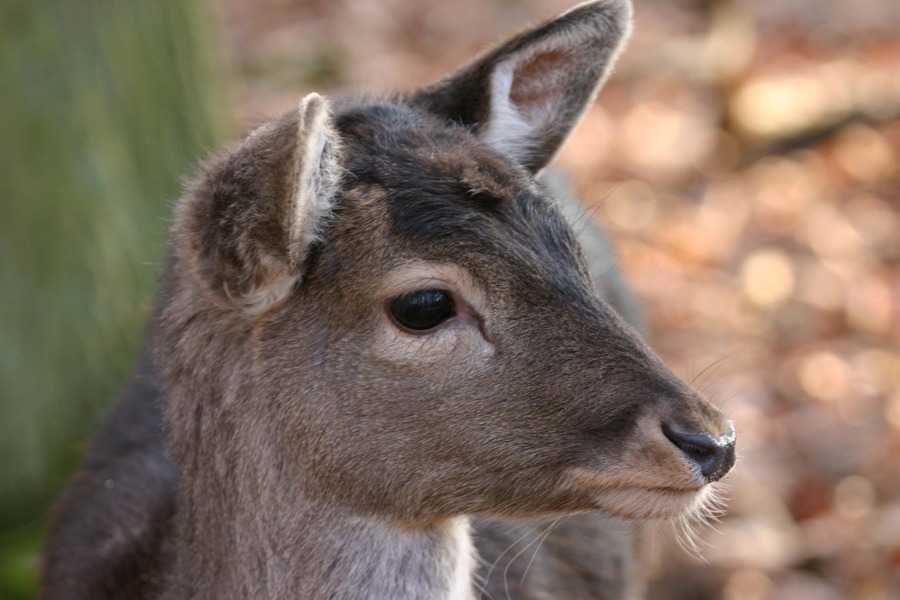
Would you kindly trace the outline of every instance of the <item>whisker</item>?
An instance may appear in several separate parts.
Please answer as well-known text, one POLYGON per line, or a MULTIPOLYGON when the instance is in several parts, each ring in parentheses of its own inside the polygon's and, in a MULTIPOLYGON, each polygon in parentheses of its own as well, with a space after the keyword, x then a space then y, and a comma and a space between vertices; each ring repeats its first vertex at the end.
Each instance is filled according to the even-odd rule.
MULTIPOLYGON (((531 526, 528 530, 512 543, 508 545, 506 549, 499 555, 495 559, 489 566, 484 576, 485 584, 486 585, 490 578, 490 576, 499 563, 502 558, 529 535, 538 530, 544 523, 540 523, 531 526)), ((508 531, 511 533, 517 529, 524 528, 531 524, 530 523, 514 524, 508 531)), ((481 560, 484 565, 486 561, 481 560)))
POLYGON ((539 542, 520 579, 520 585, 523 584, 528 571, 536 556, 539 551, 541 546, 548 537, 552 531, 564 517, 561 516, 554 519, 540 536, 539 542))
POLYGON ((731 351, 710 363, 692 378, 691 385, 699 389, 708 388, 711 383, 709 380, 720 368, 726 365, 733 360, 736 351, 731 351))
MULTIPOLYGON (((482 575, 476 569, 472 577, 472 585, 476 588, 477 598, 481 599, 494 600, 487 587, 487 579, 482 575)), ((482 564, 487 564, 476 552, 476 562, 480 562, 482 564)))
MULTIPOLYGON (((503 575, 504 589, 508 600, 511 600, 510 592, 508 583, 508 572, 513 563, 530 547, 541 539, 541 535, 538 535, 527 544, 509 560, 504 568, 503 575)), ((541 523, 536 527, 531 530, 532 533, 542 525, 545 523, 541 523)), ((552 527, 552 523, 545 528, 545 532, 552 527)), ((539 549, 540 544, 538 546, 539 549)))

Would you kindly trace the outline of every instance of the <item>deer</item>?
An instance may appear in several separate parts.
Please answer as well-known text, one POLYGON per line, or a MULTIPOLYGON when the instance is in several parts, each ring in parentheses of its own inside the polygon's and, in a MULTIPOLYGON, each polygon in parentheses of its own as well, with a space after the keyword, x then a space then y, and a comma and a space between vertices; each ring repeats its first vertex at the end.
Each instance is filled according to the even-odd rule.
POLYGON ((168 255, 144 349, 119 402, 56 506, 42 560, 42 598, 146 598, 161 599, 286 598, 317 599, 632 598, 640 594, 636 523, 682 517, 707 505, 735 461, 735 427, 711 402, 670 371, 606 299, 628 314, 627 293, 593 279, 591 260, 613 270, 610 251, 601 241, 587 257, 563 211, 578 203, 539 178, 609 75, 631 30, 631 8, 628 0, 591 0, 504 41, 438 82, 387 98, 332 100, 311 92, 293 110, 260 126, 234 147, 207 159, 175 207, 168 255), (524 527, 541 528, 557 526, 523 561, 509 555, 524 527))

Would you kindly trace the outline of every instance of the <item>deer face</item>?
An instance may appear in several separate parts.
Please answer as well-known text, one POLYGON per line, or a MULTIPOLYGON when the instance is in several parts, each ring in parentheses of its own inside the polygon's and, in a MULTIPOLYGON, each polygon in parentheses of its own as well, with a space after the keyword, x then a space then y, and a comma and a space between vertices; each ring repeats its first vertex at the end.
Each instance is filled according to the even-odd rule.
POLYGON ((413 517, 479 512, 513 514, 602 508, 629 517, 671 517, 693 504, 708 482, 723 476, 733 462, 730 425, 699 395, 670 373, 630 328, 597 296, 574 235, 544 190, 526 172, 463 129, 451 127, 402 106, 376 105, 341 113, 336 119, 347 175, 332 227, 308 254, 303 282, 260 318, 258 339, 264 340, 260 375, 278 374, 264 395, 278 399, 288 438, 305 440, 295 457, 312 474, 323 494, 375 511, 413 517))
POLYGON ((245 364, 252 377, 242 381, 241 425, 266 440, 288 477, 303 479, 303 493, 360 510, 405 519, 426 519, 472 513, 517 515, 601 509, 630 518, 669 518, 690 509, 734 464, 734 431, 719 411, 667 369, 637 335, 597 295, 574 234, 534 176, 552 156, 606 75, 626 31, 627 5, 613 2, 586 3, 549 24, 521 35, 443 81, 396 102, 364 104, 337 109, 332 121, 327 104, 318 96, 307 97, 298 112, 262 129, 210 168, 182 209, 175 231, 187 249, 179 256, 187 287, 202 285, 247 335, 245 364))

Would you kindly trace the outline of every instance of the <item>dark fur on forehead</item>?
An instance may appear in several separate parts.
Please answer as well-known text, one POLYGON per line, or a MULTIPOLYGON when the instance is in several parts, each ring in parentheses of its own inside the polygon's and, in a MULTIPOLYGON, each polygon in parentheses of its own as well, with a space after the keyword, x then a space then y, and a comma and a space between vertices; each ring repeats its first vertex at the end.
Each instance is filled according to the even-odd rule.
POLYGON ((425 179, 442 192, 464 194, 478 200, 509 201, 514 180, 523 177, 511 164, 489 151, 465 129, 447 124, 430 115, 415 111, 404 104, 399 103, 374 103, 341 112, 337 119, 337 125, 348 145, 355 146, 356 152, 349 152, 347 169, 361 182, 376 183, 386 188, 399 188, 422 184, 425 179))
POLYGON ((535 269, 554 263, 554 273, 534 273, 544 282, 567 276, 586 277, 587 270, 573 233, 544 189, 535 182, 527 171, 511 162, 477 139, 468 129, 443 122, 401 102, 364 104, 339 111, 335 121, 344 142, 345 167, 351 176, 346 179, 348 185, 374 185, 383 191, 394 232, 415 246, 424 257, 439 260, 453 259, 469 265, 480 255, 489 260, 511 260, 535 269))
POLYGON ((401 235, 412 238, 439 238, 447 233, 446 228, 464 228, 465 223, 502 212, 501 206, 513 203, 518 190, 528 183, 528 177, 516 167, 490 150, 465 129, 440 122, 434 117, 416 111, 401 103, 375 103, 340 112, 335 121, 345 143, 345 166, 351 175, 350 183, 374 185, 385 191, 395 231, 401 235))

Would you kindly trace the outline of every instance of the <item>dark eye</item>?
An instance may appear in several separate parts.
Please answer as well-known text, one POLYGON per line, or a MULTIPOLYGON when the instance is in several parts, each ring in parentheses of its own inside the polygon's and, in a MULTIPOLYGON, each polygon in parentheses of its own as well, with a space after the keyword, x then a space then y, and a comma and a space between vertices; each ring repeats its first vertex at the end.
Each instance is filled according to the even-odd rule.
POLYGON ((425 331, 435 327, 455 314, 455 309, 453 301, 448 292, 440 289, 425 289, 405 294, 391 300, 389 307, 390 312, 397 323, 406 328, 415 331, 425 331))

